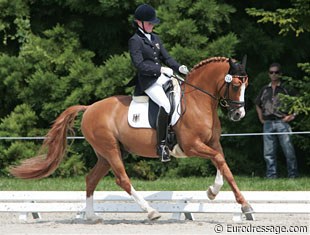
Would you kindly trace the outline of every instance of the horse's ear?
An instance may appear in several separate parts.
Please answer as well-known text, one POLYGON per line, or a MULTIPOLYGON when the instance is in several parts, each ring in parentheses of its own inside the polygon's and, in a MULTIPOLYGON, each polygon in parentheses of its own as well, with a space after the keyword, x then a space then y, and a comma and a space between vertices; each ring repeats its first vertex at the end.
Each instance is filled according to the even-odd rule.
POLYGON ((233 59, 229 58, 229 64, 231 69, 235 67, 235 65, 232 60, 233 59))
POLYGON ((242 62, 243 68, 246 69, 247 56, 246 53, 243 57, 242 62))
POLYGON ((229 63, 230 67, 229 72, 235 71, 237 68, 237 67, 234 62, 233 62, 231 58, 229 58, 229 63))

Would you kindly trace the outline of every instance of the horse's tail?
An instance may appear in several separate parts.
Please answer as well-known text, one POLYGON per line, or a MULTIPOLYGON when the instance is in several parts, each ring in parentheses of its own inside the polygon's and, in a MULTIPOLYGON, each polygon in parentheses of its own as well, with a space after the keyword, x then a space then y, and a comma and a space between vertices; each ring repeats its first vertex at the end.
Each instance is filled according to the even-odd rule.
POLYGON ((52 174, 57 168, 63 159, 66 150, 67 144, 67 131, 73 132, 73 127, 74 121, 77 115, 81 111, 85 111, 88 106, 76 105, 68 108, 64 111, 61 114, 56 120, 47 134, 42 146, 41 152, 42 151, 48 152, 45 154, 39 155, 35 157, 22 161, 21 165, 14 167, 10 168, 10 173, 16 177, 26 179, 36 179, 46 177, 52 174))

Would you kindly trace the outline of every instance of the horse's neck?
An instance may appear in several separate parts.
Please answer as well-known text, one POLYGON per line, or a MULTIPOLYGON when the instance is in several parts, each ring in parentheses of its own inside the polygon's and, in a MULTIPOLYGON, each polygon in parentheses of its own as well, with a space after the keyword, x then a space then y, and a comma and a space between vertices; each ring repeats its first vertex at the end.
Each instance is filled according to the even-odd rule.
MULTIPOLYGON (((210 94, 214 96, 218 98, 219 94, 220 82, 224 76, 224 69, 220 66, 217 65, 215 68, 207 65, 203 66, 192 73, 188 79, 188 82, 203 90, 204 91, 198 91, 202 94, 206 96, 211 96, 207 94, 210 94)), ((195 88, 190 88, 187 90, 195 90, 195 88)))
POLYGON ((210 115, 210 113, 217 115, 216 110, 218 106, 218 100, 213 97, 220 97, 219 92, 224 75, 228 67, 224 64, 217 63, 215 64, 211 63, 200 67, 189 76, 188 82, 203 90, 201 91, 192 87, 186 88, 186 93, 188 102, 187 108, 191 109, 194 115, 210 115))
POLYGON ((213 98, 212 96, 219 97, 219 89, 221 85, 221 81, 224 81, 225 71, 227 70, 227 66, 218 64, 218 61, 217 64, 211 65, 205 65, 209 67, 208 68, 203 65, 194 71, 193 70, 186 81, 190 83, 211 94, 211 96, 199 90, 189 86, 185 85, 185 99, 182 104, 182 108, 186 107, 185 113, 179 125, 183 129, 180 131, 198 132, 201 138, 207 141, 214 135, 213 131, 216 130, 216 134, 220 133, 221 128, 217 111, 218 103, 218 99, 213 98))

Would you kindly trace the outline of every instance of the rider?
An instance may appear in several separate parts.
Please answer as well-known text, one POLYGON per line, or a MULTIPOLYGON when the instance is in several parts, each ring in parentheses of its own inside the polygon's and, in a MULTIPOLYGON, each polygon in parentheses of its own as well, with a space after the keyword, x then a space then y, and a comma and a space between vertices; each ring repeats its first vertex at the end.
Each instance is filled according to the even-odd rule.
POLYGON ((163 89, 162 85, 166 83, 170 79, 173 74, 173 71, 179 72, 186 75, 189 71, 185 65, 181 65, 170 56, 164 47, 158 35, 153 33, 153 27, 161 21, 156 17, 156 13, 153 7, 147 4, 143 4, 138 6, 134 14, 134 24, 136 25, 137 29, 136 33, 129 39, 129 50, 132 61, 137 70, 137 79, 135 90, 135 95, 141 95, 145 93, 157 104, 159 105, 159 111, 156 124, 157 134, 157 153, 161 159, 162 162, 170 161, 169 149, 166 144, 168 121, 168 116, 171 110, 170 103, 163 89), (169 67, 162 67, 161 63, 162 63, 169 67))

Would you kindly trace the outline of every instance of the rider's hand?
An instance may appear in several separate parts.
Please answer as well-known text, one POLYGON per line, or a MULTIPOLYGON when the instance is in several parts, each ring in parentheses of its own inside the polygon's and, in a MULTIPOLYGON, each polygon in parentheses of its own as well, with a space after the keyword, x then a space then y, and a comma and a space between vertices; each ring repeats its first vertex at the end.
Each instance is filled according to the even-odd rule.
POLYGON ((179 72, 185 75, 186 75, 190 72, 189 71, 187 67, 188 66, 182 65, 179 67, 179 72))
POLYGON ((173 70, 171 68, 165 67, 161 67, 161 73, 169 77, 172 77, 173 75, 173 70))

